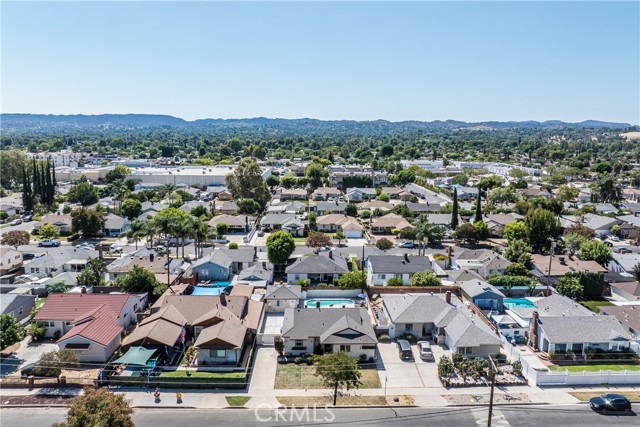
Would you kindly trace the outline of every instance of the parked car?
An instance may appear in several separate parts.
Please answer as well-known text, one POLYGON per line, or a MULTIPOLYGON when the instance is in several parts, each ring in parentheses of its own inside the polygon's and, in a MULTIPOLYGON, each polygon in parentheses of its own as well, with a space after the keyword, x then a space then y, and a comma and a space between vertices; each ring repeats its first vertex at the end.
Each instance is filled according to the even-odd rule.
POLYGON ((431 347, 430 343, 426 341, 421 341, 416 345, 418 345, 419 353, 422 360, 433 361, 435 360, 434 357, 431 347))
POLYGON ((40 279, 41 278, 35 275, 26 274, 24 275, 20 275, 15 278, 14 283, 17 284, 27 283, 36 281, 40 279))
POLYGON ((11 221, 10 225, 13 226, 19 225, 23 223, 22 219, 16 219, 12 221, 11 221))
POLYGON ((631 411, 631 404, 629 400, 624 396, 619 394, 604 394, 603 396, 591 398, 589 402, 591 409, 597 412, 627 412, 631 411))
POLYGON ((76 247, 76 248, 81 249, 94 250, 95 248, 95 246, 89 243, 83 243, 77 246, 76 247))
POLYGON ((56 247, 60 246, 61 243, 59 239, 44 239, 38 243, 38 246, 43 247, 56 247))
POLYGON ((35 258, 35 254, 33 253, 23 253, 22 256, 23 260, 31 260, 35 258))
POLYGON ((23 223, 24 222, 28 222, 32 221, 33 218, 31 214, 26 214, 22 216, 23 223))
POLYGON ((265 233, 264 230, 258 230, 257 234, 259 237, 263 237, 265 233))
POLYGON ((123 247, 119 245, 113 244, 111 246, 110 244, 109 251, 112 253, 120 253, 123 251, 123 247))
POLYGON ((621 239, 619 237, 615 236, 611 236, 610 235, 609 240, 615 242, 620 242, 621 239))
POLYGON ((413 249, 414 247, 414 243, 409 241, 408 241, 399 245, 400 248, 406 248, 413 249))
POLYGON ((406 340, 398 340, 397 343, 399 352, 399 356, 401 360, 412 360, 414 359, 410 343, 406 340))
POLYGON ((230 240, 226 239, 213 239, 212 241, 213 243, 222 244, 226 244, 230 242, 230 240))
POLYGON ((632 253, 632 251, 627 248, 623 247, 613 247, 612 251, 615 253, 625 254, 632 253))

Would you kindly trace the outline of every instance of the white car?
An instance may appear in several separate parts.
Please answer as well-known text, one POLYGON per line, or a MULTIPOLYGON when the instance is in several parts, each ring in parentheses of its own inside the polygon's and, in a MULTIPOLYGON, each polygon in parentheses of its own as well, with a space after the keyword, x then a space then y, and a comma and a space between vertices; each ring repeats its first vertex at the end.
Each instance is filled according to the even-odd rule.
POLYGON ((60 240, 56 239, 44 239, 38 243, 38 246, 43 247, 56 247, 60 246, 61 243, 60 240))
POLYGON ((123 247, 118 245, 113 244, 109 247, 109 251, 113 253, 120 253, 123 251, 123 247))
POLYGON ((426 341, 419 341, 417 344, 420 356, 422 360, 427 360, 432 361, 434 360, 434 356, 431 347, 430 343, 426 341))

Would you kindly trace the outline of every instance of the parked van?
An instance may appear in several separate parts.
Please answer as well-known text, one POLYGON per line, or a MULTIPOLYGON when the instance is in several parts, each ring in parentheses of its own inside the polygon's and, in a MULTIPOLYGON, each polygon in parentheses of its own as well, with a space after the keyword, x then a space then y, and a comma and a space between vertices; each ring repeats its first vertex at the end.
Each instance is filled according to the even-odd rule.
POLYGON ((406 340, 398 340, 397 342, 399 353, 399 355, 400 359, 405 360, 413 360, 413 355, 410 343, 406 340))

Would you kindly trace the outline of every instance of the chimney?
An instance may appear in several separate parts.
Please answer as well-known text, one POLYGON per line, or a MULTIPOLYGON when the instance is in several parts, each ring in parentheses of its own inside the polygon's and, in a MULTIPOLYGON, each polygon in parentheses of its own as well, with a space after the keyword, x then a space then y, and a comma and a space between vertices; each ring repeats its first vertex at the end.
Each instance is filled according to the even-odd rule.
POLYGON ((154 262, 154 253, 150 253, 149 258, 150 262, 154 262))
POLYGON ((226 296, 224 292, 221 292, 219 296, 221 304, 221 305, 226 306, 226 296))
POLYGON ((330 259, 333 259, 333 251, 330 250, 328 255, 330 259))
POLYGON ((445 295, 445 299, 447 304, 451 304, 451 291, 447 291, 445 295))
POLYGON ((85 286, 82 286, 81 289, 81 294, 86 294, 87 292, 87 290, 85 286))
POLYGON ((531 345, 534 349, 538 349, 538 344, 537 325, 539 317, 538 311, 536 310, 537 311, 533 311, 533 313, 530 325, 530 337, 531 345))

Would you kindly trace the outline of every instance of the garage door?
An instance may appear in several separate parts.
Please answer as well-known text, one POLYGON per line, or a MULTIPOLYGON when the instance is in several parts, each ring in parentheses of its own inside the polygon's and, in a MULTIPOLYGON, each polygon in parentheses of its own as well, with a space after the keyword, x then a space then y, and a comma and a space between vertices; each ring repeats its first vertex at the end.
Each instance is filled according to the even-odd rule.
POLYGON ((362 236, 361 232, 359 231, 355 231, 347 231, 345 232, 345 236, 348 238, 361 238, 362 236))

